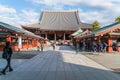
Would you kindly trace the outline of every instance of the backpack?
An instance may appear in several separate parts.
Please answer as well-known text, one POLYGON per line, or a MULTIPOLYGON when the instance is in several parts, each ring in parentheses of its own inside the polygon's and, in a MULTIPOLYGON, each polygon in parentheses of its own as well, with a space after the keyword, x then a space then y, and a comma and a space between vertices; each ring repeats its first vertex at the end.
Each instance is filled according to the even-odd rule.
POLYGON ((2 56, 3 59, 8 59, 8 49, 4 49, 2 56))

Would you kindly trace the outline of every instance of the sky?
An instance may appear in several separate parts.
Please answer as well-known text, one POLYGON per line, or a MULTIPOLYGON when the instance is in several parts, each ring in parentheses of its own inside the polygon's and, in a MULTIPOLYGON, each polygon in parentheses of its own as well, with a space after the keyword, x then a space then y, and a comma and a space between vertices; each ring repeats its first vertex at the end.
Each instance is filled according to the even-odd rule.
POLYGON ((3 22, 13 25, 17 27, 20 27, 20 25, 32 24, 38 22, 40 17, 40 14, 42 10, 77 10, 79 11, 79 15, 81 22, 89 23, 92 24, 95 20, 99 20, 98 21, 101 25, 103 27, 107 25, 112 24, 115 20, 116 17, 120 16, 120 0, 0 0, 0 21, 3 22))

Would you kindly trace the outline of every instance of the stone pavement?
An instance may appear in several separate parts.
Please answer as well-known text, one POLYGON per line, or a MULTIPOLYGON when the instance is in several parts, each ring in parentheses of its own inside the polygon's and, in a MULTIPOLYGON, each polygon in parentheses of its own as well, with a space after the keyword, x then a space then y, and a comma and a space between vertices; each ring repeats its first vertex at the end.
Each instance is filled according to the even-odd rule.
POLYGON ((117 54, 111 53, 85 53, 87 52, 81 53, 81 52, 78 54, 82 54, 87 57, 102 65, 106 67, 107 68, 114 70, 114 72, 119 73, 120 75, 120 53, 115 53, 117 54))
POLYGON ((31 59, 30 59, 19 66, 20 67, 15 68, 13 72, 8 72, 7 75, 0 75, 0 80, 120 80, 120 77, 116 74, 111 72, 111 70, 104 67, 95 62, 90 59, 86 57, 81 54, 76 54, 74 50, 67 46, 58 46, 54 52, 52 49, 53 48, 48 49, 42 53, 39 54, 31 59))

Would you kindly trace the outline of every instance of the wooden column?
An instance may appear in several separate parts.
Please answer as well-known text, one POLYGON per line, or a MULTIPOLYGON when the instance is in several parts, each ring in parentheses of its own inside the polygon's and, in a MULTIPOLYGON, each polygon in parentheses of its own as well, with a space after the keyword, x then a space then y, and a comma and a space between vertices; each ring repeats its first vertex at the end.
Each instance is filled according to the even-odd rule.
POLYGON ((118 52, 120 52, 120 46, 119 44, 117 48, 118 52))
POLYGON ((45 37, 45 39, 48 39, 48 34, 46 32, 45 37))
POLYGON ((64 44, 66 40, 65 34, 65 32, 63 38, 64 44))
POLYGON ((35 48, 37 46, 38 42, 37 38, 36 40, 35 38, 35 48))
POLYGON ((56 33, 54 33, 54 41, 56 44, 56 33))
MULTIPOLYGON (((47 39, 48 39, 48 33, 45 33, 45 39, 47 39)), ((47 44, 47 41, 45 40, 44 43, 45 44, 47 44)))
POLYGON ((34 41, 36 40, 32 39, 32 47, 34 47, 34 41))
POLYGON ((34 46, 35 48, 37 41, 36 43, 36 39, 34 39, 34 46))
POLYGON ((6 38, 6 42, 10 42, 11 44, 11 35, 8 35, 6 38))
POLYGON ((113 52, 112 45, 113 41, 112 43, 112 38, 110 37, 108 37, 108 52, 113 52))
POLYGON ((22 48, 22 36, 18 36, 18 50, 19 52, 22 48))
POLYGON ((28 38, 27 36, 26 42, 27 50, 29 47, 28 38))
POLYGON ((73 40, 71 36, 70 38, 70 42, 74 41, 73 40))
POLYGON ((100 51, 100 47, 101 37, 100 35, 96 38, 98 38, 97 41, 98 47, 98 51, 100 51))

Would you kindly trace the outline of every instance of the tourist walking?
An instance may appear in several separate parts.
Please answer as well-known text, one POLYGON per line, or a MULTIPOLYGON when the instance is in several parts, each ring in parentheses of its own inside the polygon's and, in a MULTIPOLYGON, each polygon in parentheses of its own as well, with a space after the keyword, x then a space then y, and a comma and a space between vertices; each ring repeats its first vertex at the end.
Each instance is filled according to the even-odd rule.
POLYGON ((114 52, 114 54, 117 50, 117 44, 115 43, 112 44, 112 48, 114 52))
POLYGON ((103 44, 104 43, 100 42, 100 52, 103 52, 103 44))
POLYGON ((83 46, 82 51, 85 51, 86 49, 86 44, 87 43, 83 42, 83 46))
POLYGON ((44 49, 43 43, 41 43, 41 50, 43 53, 43 47, 44 49))
POLYGON ((103 52, 105 52, 106 54, 108 44, 105 42, 103 42, 103 52))
POLYGON ((95 41, 94 40, 92 44, 93 52, 98 52, 97 47, 98 47, 95 41))
POLYGON ((50 44, 52 45, 54 51, 55 49, 55 43, 50 44))
POLYGON ((6 71, 9 67, 9 72, 13 71, 12 67, 11 66, 11 57, 13 52, 11 47, 10 46, 10 42, 6 42, 6 44, 3 50, 3 55, 6 54, 7 54, 6 58, 2 57, 5 59, 6 59, 7 63, 6 67, 3 69, 1 73, 5 75, 6 73, 6 71))
POLYGON ((83 43, 81 41, 79 44, 80 51, 82 51, 83 45, 83 43))
POLYGON ((40 51, 40 43, 38 41, 37 47, 37 51, 40 51))
POLYGON ((76 46, 76 53, 79 52, 79 43, 77 41, 76 46))

